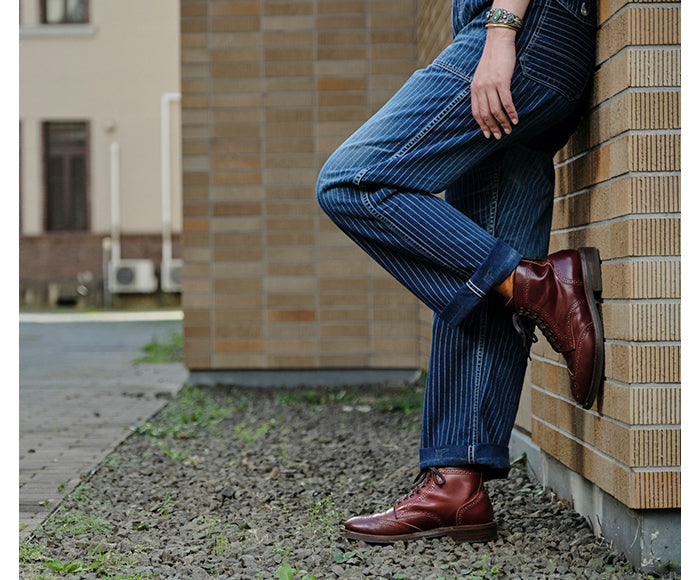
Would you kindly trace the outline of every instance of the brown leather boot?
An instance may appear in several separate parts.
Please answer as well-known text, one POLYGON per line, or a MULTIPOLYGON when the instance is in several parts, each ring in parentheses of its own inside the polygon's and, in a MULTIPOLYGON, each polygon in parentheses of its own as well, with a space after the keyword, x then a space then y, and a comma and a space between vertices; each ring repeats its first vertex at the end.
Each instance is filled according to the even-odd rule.
POLYGON ((410 492, 385 512, 351 518, 345 524, 345 535, 350 539, 363 540, 369 543, 388 543, 426 538, 433 538, 448 535, 458 540, 483 541, 496 537, 496 529, 491 502, 483 485, 482 473, 477 469, 466 467, 432 467, 421 472, 410 492))
POLYGON ((599 255, 597 248, 582 248, 578 250, 564 250, 551 255, 544 261, 522 260, 515 270, 512 297, 506 305, 517 314, 533 319, 555 350, 563 355, 567 363, 572 397, 587 410, 592 406, 603 380, 604 360, 603 326, 597 307, 596 296, 600 294, 602 287, 599 255))

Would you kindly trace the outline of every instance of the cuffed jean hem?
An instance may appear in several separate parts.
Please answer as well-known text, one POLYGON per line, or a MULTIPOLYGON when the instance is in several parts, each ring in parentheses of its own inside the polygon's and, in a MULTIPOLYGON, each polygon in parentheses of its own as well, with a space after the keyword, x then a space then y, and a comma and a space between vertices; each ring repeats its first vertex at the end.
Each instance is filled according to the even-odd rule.
POLYGON ((476 465, 484 468, 485 479, 506 478, 510 469, 509 448, 493 444, 478 444, 473 446, 459 446, 453 445, 420 449, 419 456, 419 468, 422 470, 428 467, 455 467, 471 465, 476 465))
POLYGON ((520 254, 497 238, 494 246, 489 255, 463 287, 459 289, 452 299, 438 315, 443 320, 454 327, 460 324, 493 287, 504 281, 517 266, 522 258, 520 254))

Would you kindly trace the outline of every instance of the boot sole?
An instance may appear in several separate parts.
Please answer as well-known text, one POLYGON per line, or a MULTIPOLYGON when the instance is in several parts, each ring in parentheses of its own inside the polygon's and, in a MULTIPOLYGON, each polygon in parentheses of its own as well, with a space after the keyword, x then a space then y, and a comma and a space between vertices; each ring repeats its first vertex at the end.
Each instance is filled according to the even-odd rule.
POLYGON ((605 363, 604 336, 603 325, 598 308, 602 289, 602 278, 599 251, 593 247, 585 247, 578 250, 582 267, 584 288, 588 306, 591 312, 593 322, 594 336, 597 347, 594 355, 592 379, 586 399, 582 404, 584 409, 591 409, 603 382, 603 374, 605 363))
POLYGON ((437 538, 445 536, 449 536, 457 541, 482 542, 491 540, 497 537, 497 528, 495 522, 485 524, 445 527, 426 531, 409 534, 393 535, 389 536, 383 535, 367 534, 345 530, 344 533, 347 538, 353 540, 361 540, 367 543, 374 544, 388 544, 400 541, 408 541, 437 538))

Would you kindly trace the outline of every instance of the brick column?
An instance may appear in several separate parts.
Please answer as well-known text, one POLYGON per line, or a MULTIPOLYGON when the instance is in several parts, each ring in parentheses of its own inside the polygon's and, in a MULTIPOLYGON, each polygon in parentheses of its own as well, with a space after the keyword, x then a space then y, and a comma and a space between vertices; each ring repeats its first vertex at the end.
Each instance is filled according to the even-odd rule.
POLYGON ((650 5, 621 1, 601 3, 597 65, 590 115, 557 159, 557 189, 551 250, 588 245, 598 246, 603 260, 604 298, 603 314, 606 339, 606 383, 596 406, 587 413, 571 403, 563 358, 556 358, 542 340, 536 347, 532 370, 533 440, 548 453, 632 509, 680 508, 680 150, 680 5, 672 2, 650 5))
MULTIPOLYGON (((513 452, 515 456, 528 449, 528 461, 546 485, 564 497, 637 566, 648 569, 680 558, 680 60, 680 2, 633 2, 625 0, 599 0, 599 24, 597 66, 588 114, 582 126, 556 158, 557 184, 550 251, 593 244, 599 248, 603 259, 604 293, 603 315, 606 334, 606 382, 595 407, 586 412, 572 403, 564 358, 555 354, 543 338, 533 347, 533 360, 524 389, 513 452)), ((419 50, 421 66, 429 63, 449 39, 449 0, 419 1, 419 50)), ((425 361, 430 338, 430 315, 426 310, 422 318, 422 347, 425 361)))
POLYGON ((316 175, 328 155, 399 88, 416 67, 416 0, 181 0, 183 167, 183 291, 185 364, 192 370, 223 371, 234 369, 418 369, 418 303, 377 266, 322 214, 315 200, 316 175))

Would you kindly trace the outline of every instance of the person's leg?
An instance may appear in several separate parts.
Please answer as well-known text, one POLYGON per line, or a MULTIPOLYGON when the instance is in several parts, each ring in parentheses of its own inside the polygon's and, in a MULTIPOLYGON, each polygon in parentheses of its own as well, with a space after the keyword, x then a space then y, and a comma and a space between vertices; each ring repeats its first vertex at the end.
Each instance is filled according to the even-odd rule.
MULTIPOLYGON (((469 327, 469 332, 476 331, 477 343, 464 351, 468 359, 478 352, 481 339, 490 345, 513 343, 515 334, 502 331, 509 314, 492 291, 521 266, 523 254, 493 231, 434 194, 447 189, 494 154, 502 154, 524 142, 530 142, 557 127, 574 112, 591 68, 595 15, 583 18, 572 7, 548 0, 532 0, 528 16, 533 25, 516 40, 519 62, 512 78, 511 90, 521 120, 513 133, 501 140, 485 140, 471 113, 469 85, 484 42, 483 22, 477 17, 458 33, 454 43, 426 70, 417 72, 394 98, 352 137, 328 160, 320 175, 317 191, 320 205, 341 229, 434 311, 445 328, 469 327), (479 307, 485 309, 486 322, 494 321, 496 326, 473 324, 479 307)), ((485 466, 489 442, 503 440, 516 408, 525 360, 520 353, 521 366, 515 358, 506 361, 505 376, 496 358, 484 365, 484 356, 478 355, 474 373, 489 369, 488 387, 471 399, 481 417, 470 425, 476 446, 463 437, 457 445, 467 449, 468 465, 448 466, 432 457, 425 460, 439 466, 426 466, 412 491, 384 513, 350 519, 345 525, 346 537, 381 542, 450 535, 464 539, 488 539, 496 533, 491 505, 483 486, 484 472, 473 468, 477 453, 485 466), (507 383, 509 410, 499 407, 497 383, 507 383), (489 414, 504 414, 506 419, 493 421, 489 414), (489 426, 496 426, 500 433, 486 432, 489 426)), ((449 363, 446 353, 435 353, 437 364, 449 363)), ((448 428, 459 424, 453 414, 445 419, 448 428)))
MULTIPOLYGON (((436 195, 486 158, 519 142, 532 139, 568 117, 577 104, 545 84, 534 80, 517 67, 510 88, 521 120, 512 134, 500 140, 485 139, 471 112, 470 79, 479 59, 485 35, 482 21, 474 20, 459 32, 453 44, 428 68, 414 74, 392 99, 329 158, 319 176, 317 191, 319 203, 330 218, 371 256, 448 323, 457 326, 480 301, 515 269, 523 256, 436 195)), ((533 21, 544 15, 544 6, 534 1, 533 21)), ((526 35, 520 41, 523 46, 531 44, 526 35)))
MULTIPOLYGON (((427 376, 420 456, 420 468, 466 465, 478 465, 485 468, 488 476, 504 475, 509 469, 508 444, 518 406, 528 354, 513 324, 512 313, 504 308, 505 299, 492 293, 460 325, 453 327, 434 315, 431 353, 427 376)), ((476 169, 466 174, 447 190, 445 199, 458 210, 473 217, 476 222, 523 255, 533 258, 546 257, 549 242, 554 184, 552 153, 520 146, 487 160, 476 169)))

